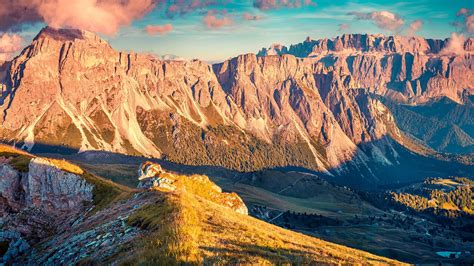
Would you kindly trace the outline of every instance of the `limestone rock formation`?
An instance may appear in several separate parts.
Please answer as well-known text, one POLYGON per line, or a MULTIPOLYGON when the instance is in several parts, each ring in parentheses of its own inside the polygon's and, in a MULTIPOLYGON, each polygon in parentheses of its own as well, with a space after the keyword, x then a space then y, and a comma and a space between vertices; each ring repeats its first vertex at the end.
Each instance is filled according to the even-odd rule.
POLYGON ((38 208, 48 213, 71 212, 82 208, 85 202, 92 202, 92 194, 93 186, 85 181, 82 177, 62 170, 48 160, 43 158, 34 158, 29 162, 28 173, 22 173, 14 169, 7 163, 0 164, 0 193, 3 201, 8 207, 17 211, 24 208, 38 208))
POLYGON ((223 192, 222 189, 213 182, 206 176, 202 175, 195 175, 187 176, 170 173, 163 170, 159 164, 147 161, 147 162, 142 163, 139 169, 139 181, 138 188, 145 189, 158 189, 166 191, 172 191, 179 189, 192 192, 192 193, 218 204, 231 209, 241 214, 248 215, 248 210, 242 199, 235 192, 229 193, 223 192))
POLYGON ((69 211, 82 207, 85 202, 92 202, 92 195, 93 185, 89 184, 81 177, 75 174, 69 173, 57 168, 54 164, 43 158, 33 158, 30 163, 27 179, 23 186, 25 193, 25 201, 28 206, 33 206, 44 209, 49 212, 58 211, 69 211))
MULTIPOLYGON (((10 262, 13 258, 26 252, 30 248, 30 243, 34 243, 49 236, 67 220, 73 219, 86 210, 93 200, 93 185, 89 184, 80 176, 60 169, 53 161, 42 158, 22 158, 25 160, 29 159, 27 172, 23 172, 11 165, 12 157, 3 156, 0 165, 0 209, 1 223, 0 240, 9 243, 8 249, 1 260, 4 264, 10 262)), ((24 155, 11 155, 15 157, 24 155)))
MULTIPOLYGON (((470 38, 466 39, 463 46, 464 51, 460 51, 456 54, 445 53, 443 49, 448 45, 450 39, 442 40, 425 39, 420 37, 390 36, 362 34, 345 34, 333 39, 309 40, 289 47, 281 46, 277 54, 281 55, 288 54, 303 58, 309 58, 320 65, 319 69, 327 69, 319 74, 325 75, 332 71, 351 80, 350 88, 360 88, 406 103, 423 103, 444 96, 461 103, 463 93, 474 94, 473 74, 474 39, 470 38)), ((267 49, 263 49, 257 54, 261 56, 270 55, 267 49)))
POLYGON ((171 191, 174 191, 176 188, 176 186, 172 184, 176 182, 176 178, 173 176, 168 174, 163 170, 159 164, 150 162, 146 162, 140 165, 138 178, 139 180, 138 188, 145 189, 159 188, 171 191))

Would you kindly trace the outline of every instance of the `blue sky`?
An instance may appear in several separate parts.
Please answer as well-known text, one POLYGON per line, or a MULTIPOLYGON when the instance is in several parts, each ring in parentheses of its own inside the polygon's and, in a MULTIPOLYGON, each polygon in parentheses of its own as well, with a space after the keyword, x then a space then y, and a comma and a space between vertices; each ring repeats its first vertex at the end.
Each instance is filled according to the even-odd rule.
MULTIPOLYGON (((201 9, 197 9, 185 14, 171 17, 167 16, 163 8, 158 8, 126 27, 122 27, 115 36, 102 36, 111 43, 114 48, 121 50, 131 50, 139 52, 151 52, 159 55, 172 54, 189 59, 196 58, 208 61, 217 61, 226 59, 243 53, 256 52, 262 47, 267 47, 273 43, 289 44, 301 42, 309 35, 314 39, 334 37, 343 33, 361 33, 406 34, 406 29, 410 23, 416 20, 421 20, 424 24, 416 34, 428 38, 448 38, 452 32, 460 31, 452 23, 461 19, 455 15, 462 8, 474 9, 474 0, 447 0, 441 1, 435 0, 403 1, 399 2, 391 1, 356 1, 316 0, 316 5, 306 5, 296 8, 287 8, 283 7, 269 10, 261 10, 253 6, 254 0, 235 1, 225 0, 201 9), (396 15, 403 21, 403 25, 395 31, 387 30, 376 25, 373 20, 358 19, 353 15, 348 15, 349 12, 367 13, 387 11, 396 15), (232 24, 210 29, 203 23, 203 19, 209 10, 215 10, 217 19, 226 17, 232 19, 232 24), (174 30, 162 35, 149 36, 143 29, 148 25, 163 25, 171 24, 174 30), (242 15, 246 12, 252 15, 258 15, 262 19, 254 21, 244 20, 242 15), (345 24, 350 27, 343 31, 339 30, 339 24, 345 24)), ((30 29, 32 33, 42 25, 37 25, 30 29)))

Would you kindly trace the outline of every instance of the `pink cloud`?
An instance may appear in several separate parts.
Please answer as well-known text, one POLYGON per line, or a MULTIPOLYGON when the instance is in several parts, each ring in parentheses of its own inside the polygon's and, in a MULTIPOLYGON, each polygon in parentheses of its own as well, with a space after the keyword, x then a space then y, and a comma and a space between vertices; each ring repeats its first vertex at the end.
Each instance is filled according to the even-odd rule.
POLYGON ((463 20, 462 26, 464 31, 468 33, 474 33, 474 10, 472 9, 466 8, 462 8, 457 12, 456 16, 461 17, 463 20))
POLYGON ((309 0, 255 0, 253 6, 261 10, 269 10, 283 8, 299 8, 303 6, 316 5, 315 1, 309 0))
POLYGON ((120 27, 129 25, 133 21, 142 17, 148 13, 155 7, 158 2, 162 2, 164 0, 76 0, 72 1, 68 0, 17 0, 15 1, 8 1, 0 6, 0 30, 6 30, 15 29, 26 23, 44 22, 50 26, 57 28, 75 28, 110 35, 116 34, 120 27), (11 18, 15 18, 14 23, 8 22, 11 18))
POLYGON ((207 14, 203 19, 203 23, 205 24, 207 28, 212 29, 217 29, 222 27, 231 25, 233 24, 233 20, 228 16, 226 11, 223 11, 221 17, 217 17, 217 13, 219 13, 215 10, 210 10, 207 14))
POLYGON ((460 34, 453 33, 452 32, 451 37, 445 47, 441 50, 439 54, 442 55, 461 55, 465 53, 464 46, 465 42, 465 38, 464 35, 460 34))
POLYGON ((23 42, 23 38, 20 35, 16 34, 9 34, 5 33, 0 36, 0 62, 10 60, 12 56, 19 52, 21 50, 23 42))
POLYGON ((408 36, 412 36, 416 35, 416 31, 417 33, 421 28, 423 26, 423 22, 420 20, 416 20, 411 23, 410 24, 407 30, 407 34, 408 36))
POLYGON ((338 31, 342 32, 347 31, 350 27, 350 25, 345 23, 340 24, 337 26, 339 26, 338 31))
POLYGON ((466 19, 465 24, 466 28, 469 33, 473 33, 474 31, 474 14, 469 15, 466 19))
POLYGON ((471 12, 470 11, 468 8, 462 8, 457 12, 456 16, 457 16, 465 15, 471 12))
POLYGON ((348 15, 354 15, 356 19, 361 20, 369 20, 374 22, 380 29, 392 31, 396 31, 400 29, 405 23, 403 19, 399 15, 392 13, 388 11, 375 11, 373 12, 364 13, 362 12, 349 12, 348 15))
POLYGON ((173 30, 173 26, 170 24, 167 24, 163 25, 148 25, 145 27, 145 31, 150 35, 153 36, 158 34, 160 35, 164 35, 173 30))
POLYGON ((261 20, 262 18, 262 16, 258 15, 253 15, 247 12, 246 12, 242 14, 244 15, 243 16, 244 20, 252 21, 261 20))

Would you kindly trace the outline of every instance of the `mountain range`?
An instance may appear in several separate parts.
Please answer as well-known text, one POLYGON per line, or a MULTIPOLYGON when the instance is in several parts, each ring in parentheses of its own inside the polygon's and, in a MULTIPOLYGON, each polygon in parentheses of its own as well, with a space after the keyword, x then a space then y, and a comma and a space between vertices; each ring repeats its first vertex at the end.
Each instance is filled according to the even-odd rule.
POLYGON ((420 37, 347 34, 331 39, 307 40, 289 47, 275 44, 254 54, 245 54, 214 64, 176 57, 118 51, 99 36, 88 31, 45 27, 15 59, 0 64, 0 142, 10 145, 0 144, 0 263, 93 264, 97 263, 124 264, 303 264, 324 263, 403 264, 392 259, 413 263, 472 263, 473 233, 474 123, 474 39, 451 38, 444 40, 425 39, 420 37))
POLYGON ((386 184, 426 178, 426 171, 443 175, 456 173, 472 175, 472 157, 451 164, 452 156, 438 152, 462 153, 473 146, 472 120, 458 119, 463 125, 453 124, 457 117, 472 111, 471 96, 474 92, 473 39, 464 40, 462 53, 450 49, 452 40, 428 40, 418 37, 409 37, 347 34, 333 39, 311 40, 289 47, 273 46, 258 53, 241 55, 218 64, 210 65, 199 60, 185 61, 162 60, 150 55, 116 51, 97 35, 86 31, 45 27, 15 59, 4 64, 1 70, 1 140, 35 152, 56 152, 67 153, 90 150, 100 150, 165 159, 178 163, 196 165, 215 165, 242 171, 249 171, 289 165, 311 169, 345 184, 386 184), (430 110, 430 103, 443 99, 468 110, 455 113, 435 128, 431 138, 417 134, 419 115, 411 109, 418 105, 430 110), (457 141, 446 141, 447 136, 454 136, 457 141))

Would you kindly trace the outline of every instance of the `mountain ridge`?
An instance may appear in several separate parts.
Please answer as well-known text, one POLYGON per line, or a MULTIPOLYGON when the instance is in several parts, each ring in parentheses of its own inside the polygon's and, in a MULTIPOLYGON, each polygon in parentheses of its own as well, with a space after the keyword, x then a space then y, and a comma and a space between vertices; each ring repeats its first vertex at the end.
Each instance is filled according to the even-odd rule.
MULTIPOLYGON (((246 54, 212 66, 197 60, 189 61, 164 61, 145 55, 115 51, 110 45, 93 34, 75 30, 60 30, 45 28, 23 52, 11 62, 6 72, 2 87, 1 108, 3 112, 1 135, 3 141, 18 143, 28 149, 40 148, 42 144, 83 150, 102 150, 164 158, 178 163, 218 165, 244 171, 287 165, 301 166, 334 175, 353 172, 366 172, 368 179, 377 179, 372 172, 375 165, 398 165, 396 142, 403 143, 403 138, 389 110, 373 94, 403 93, 384 86, 372 87, 370 80, 403 79, 416 73, 427 73, 428 81, 419 82, 425 99, 443 94, 458 95, 458 89, 449 90, 444 85, 454 79, 450 73, 459 73, 473 65, 472 57, 453 57, 445 66, 442 60, 436 64, 434 70, 448 72, 431 76, 431 69, 390 67, 397 59, 391 58, 383 64, 389 69, 385 69, 373 58, 360 58, 362 65, 372 62, 379 65, 375 78, 356 74, 368 71, 363 69, 356 72, 341 60, 298 59, 291 55, 258 57, 254 54, 246 54), (467 64, 448 64, 459 61, 467 64)), ((467 85, 470 81, 468 75, 464 80, 467 85)))
MULTIPOLYGON (((344 34, 333 38, 326 38, 314 40, 308 37, 301 43, 295 44, 291 44, 289 48, 287 46, 279 44, 274 44, 267 48, 263 48, 257 52, 257 56, 274 55, 291 54, 297 57, 306 57, 317 56, 318 53, 331 52, 378 52, 403 53, 439 54, 452 40, 452 38, 440 39, 427 39, 417 36, 405 36, 397 35, 391 36, 386 36, 382 34, 344 34)), ((466 53, 470 53, 474 52, 474 39, 470 37, 464 40, 460 40, 466 53)))

